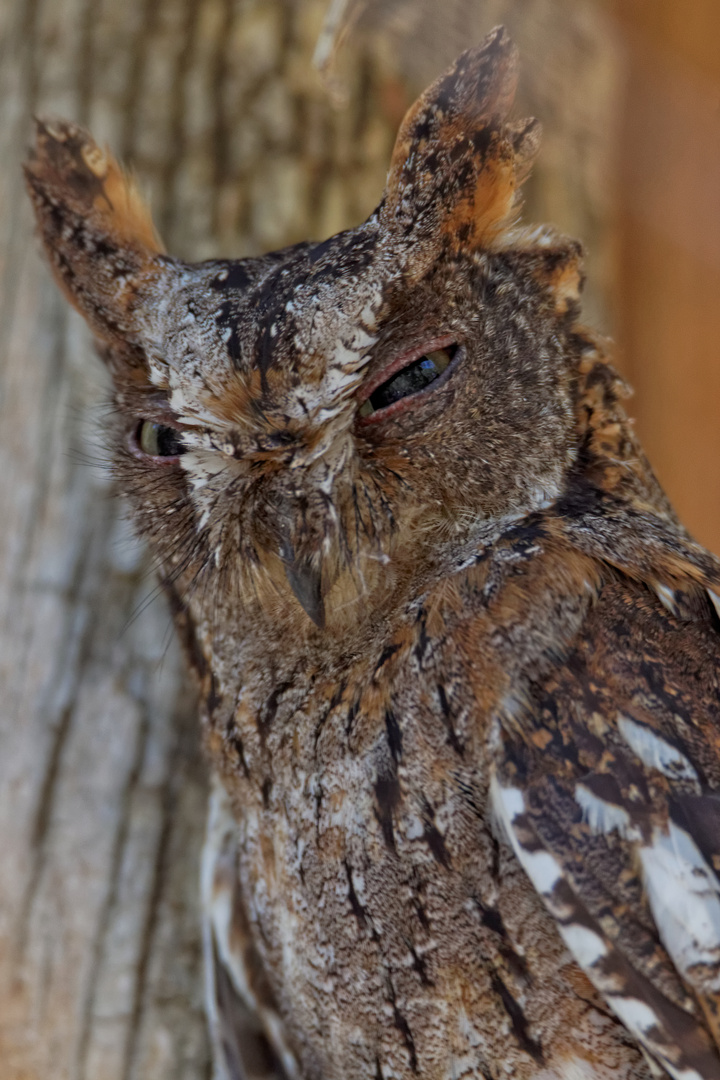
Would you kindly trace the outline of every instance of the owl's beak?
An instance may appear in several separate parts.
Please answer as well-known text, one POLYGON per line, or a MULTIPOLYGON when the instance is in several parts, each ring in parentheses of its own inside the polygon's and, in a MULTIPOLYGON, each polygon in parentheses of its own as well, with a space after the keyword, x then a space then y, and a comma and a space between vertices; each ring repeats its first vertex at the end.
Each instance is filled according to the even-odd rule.
POLYGON ((298 602, 315 625, 321 629, 325 629, 325 609, 322 594, 322 565, 318 562, 295 557, 292 551, 287 553, 291 556, 283 558, 286 578, 298 602))

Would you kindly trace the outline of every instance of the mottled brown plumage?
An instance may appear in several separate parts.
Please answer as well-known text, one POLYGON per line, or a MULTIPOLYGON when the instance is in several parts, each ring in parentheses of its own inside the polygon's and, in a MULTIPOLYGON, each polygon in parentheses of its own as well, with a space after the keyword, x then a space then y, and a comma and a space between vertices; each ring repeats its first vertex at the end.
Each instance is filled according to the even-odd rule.
POLYGON ((216 776, 203 872, 210 1019, 220 1077, 377 1078, 580 1078, 720 1078, 720 758, 718 678, 720 567, 681 527, 643 456, 622 405, 627 390, 606 359, 604 344, 579 325, 580 246, 548 229, 517 226, 517 193, 539 143, 536 122, 508 123, 517 67, 514 49, 502 28, 460 58, 411 108, 398 136, 384 199, 366 223, 320 244, 304 244, 258 259, 186 265, 164 255, 133 186, 87 134, 67 122, 41 124, 26 175, 46 250, 59 282, 93 329, 113 376, 118 410, 114 464, 137 525, 153 549, 200 687, 206 748, 216 776))

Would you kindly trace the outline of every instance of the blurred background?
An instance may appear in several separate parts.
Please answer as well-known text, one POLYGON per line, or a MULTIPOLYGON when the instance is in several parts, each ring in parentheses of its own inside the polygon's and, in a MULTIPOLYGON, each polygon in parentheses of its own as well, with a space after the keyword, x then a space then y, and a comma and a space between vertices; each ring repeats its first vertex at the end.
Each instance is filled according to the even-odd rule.
POLYGON ((189 259, 252 254, 308 237, 318 238, 361 221, 378 202, 397 126, 411 100, 464 48, 504 21, 521 48, 522 67, 516 114, 539 116, 544 128, 542 151, 526 190, 525 219, 553 223, 584 242, 587 252, 586 321, 617 341, 616 361, 637 391, 629 406, 658 475, 690 530, 701 542, 720 552, 720 4, 713 0, 319 0, 0 0, 0 866, 0 1080, 179 1080, 209 1077, 202 1004, 197 882, 206 789, 192 702, 162 599, 154 598, 148 564, 113 498, 102 447, 108 390, 83 324, 60 298, 39 255, 20 172, 35 113, 53 113, 79 120, 137 172, 169 251, 189 259))

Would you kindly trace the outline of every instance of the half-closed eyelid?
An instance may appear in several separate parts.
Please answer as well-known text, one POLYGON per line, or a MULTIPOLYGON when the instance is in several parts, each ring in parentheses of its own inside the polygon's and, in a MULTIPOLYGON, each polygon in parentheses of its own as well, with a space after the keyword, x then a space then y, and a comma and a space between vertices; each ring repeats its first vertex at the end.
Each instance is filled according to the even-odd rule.
POLYGON ((386 381, 398 371, 407 366, 417 359, 431 352, 459 344, 455 335, 445 334, 428 340, 411 350, 397 354, 394 359, 378 371, 361 386, 357 396, 360 403, 369 398, 376 388, 386 381))
POLYGON ((181 430, 184 426, 178 419, 177 415, 171 407, 166 393, 160 390, 149 392, 136 392, 119 401, 119 405, 125 413, 130 413, 137 417, 181 430))
POLYGON ((400 356, 365 385, 359 400, 358 417, 361 424, 370 423, 385 417, 393 416, 416 404, 428 393, 444 384, 454 368, 460 346, 454 339, 442 338, 428 343, 422 348, 400 356))

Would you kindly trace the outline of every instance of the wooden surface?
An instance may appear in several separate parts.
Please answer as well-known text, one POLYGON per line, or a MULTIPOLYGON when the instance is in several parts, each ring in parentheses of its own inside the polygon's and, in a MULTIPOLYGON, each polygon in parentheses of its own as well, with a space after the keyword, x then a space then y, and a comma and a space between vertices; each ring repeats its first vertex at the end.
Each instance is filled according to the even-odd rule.
MULTIPOLYGON (((596 132, 596 118, 608 116, 616 70, 593 2, 492 3, 470 32, 459 14, 460 38, 437 39, 438 49, 369 47, 343 53, 340 64, 348 105, 334 109, 309 61, 327 4, 313 0, 0 0, 0 812, 0 1080, 199 1080, 210 1075, 201 998, 197 881, 206 787, 191 699, 163 600, 154 595, 152 573, 115 500, 102 446, 109 390, 83 325, 58 294, 39 255, 19 172, 35 111, 79 119, 136 167, 170 251, 188 258, 250 253, 359 222, 379 199, 395 128, 411 92, 435 76, 456 51, 505 16, 521 38, 529 70, 521 91, 523 104, 546 120, 546 151, 529 192, 530 210, 594 241, 596 311, 607 311, 607 132, 596 132), (588 91, 573 97, 579 79, 588 91)), ((380 43, 398 41, 384 23, 380 43)))
POLYGON ((648 455, 684 522, 702 543, 720 552, 720 47, 720 4, 715 0, 695 0, 685 5, 673 0, 616 0, 618 34, 627 58, 627 81, 624 87, 618 150, 619 202, 619 263, 617 285, 617 333, 624 369, 637 392, 631 405, 648 455))

